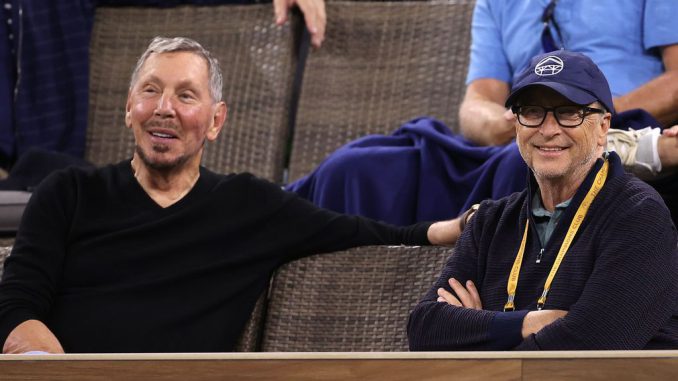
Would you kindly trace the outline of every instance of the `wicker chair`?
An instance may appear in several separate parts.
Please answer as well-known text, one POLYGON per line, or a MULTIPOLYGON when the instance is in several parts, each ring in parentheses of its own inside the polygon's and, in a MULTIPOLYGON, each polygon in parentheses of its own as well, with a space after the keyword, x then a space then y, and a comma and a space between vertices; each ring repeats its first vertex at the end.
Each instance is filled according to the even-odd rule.
POLYGON ((243 330, 234 350, 237 352, 256 352, 260 350, 263 330, 263 326, 267 309, 267 295, 265 291, 258 299, 247 323, 243 330))
POLYGON ((101 7, 97 9, 91 39, 90 110, 86 146, 86 158, 99 166, 132 157, 134 136, 124 127, 124 110, 131 72, 138 58, 154 36, 187 36, 197 40, 216 55, 220 61, 224 75, 224 98, 229 108, 228 119, 219 139, 206 147, 202 164, 217 172, 248 171, 274 182, 282 182, 284 152, 289 134, 288 115, 293 74, 295 64, 292 30, 299 21, 296 17, 291 25, 276 27, 273 23, 270 4, 257 5, 189 6, 170 8, 116 7, 101 7))
POLYGON ((407 350, 406 324, 410 311, 437 278, 446 258, 452 253, 453 249, 446 247, 369 246, 345 251, 318 255, 297 260, 282 267, 273 280, 262 344, 262 351, 400 351, 407 350))
POLYGON ((8 257, 11 252, 13 246, 5 245, 5 242, 0 242, 0 278, 2 277, 5 259, 8 257))
POLYGON ((398 2, 332 1, 327 4, 328 24, 326 41, 321 49, 310 54, 307 59, 297 114, 289 168, 291 181, 307 174, 330 153, 343 144, 370 133, 389 133, 406 121, 415 117, 427 115, 440 119, 456 131, 458 107, 464 95, 470 37, 470 23, 475 0, 447 0, 438 2, 398 2))

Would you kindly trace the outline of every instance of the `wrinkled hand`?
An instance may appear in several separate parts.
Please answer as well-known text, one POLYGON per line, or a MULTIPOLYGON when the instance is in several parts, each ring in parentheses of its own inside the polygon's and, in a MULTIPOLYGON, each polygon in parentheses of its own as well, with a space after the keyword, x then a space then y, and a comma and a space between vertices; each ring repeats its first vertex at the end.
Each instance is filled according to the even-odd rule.
POLYGON ((466 287, 454 278, 450 278, 448 281, 452 289, 457 294, 458 298, 443 288, 439 288, 437 292, 438 296, 437 302, 445 302, 451 305, 479 310, 482 309, 482 303, 478 292, 473 282, 469 280, 466 283, 466 287))
POLYGON ((678 125, 675 125, 670 128, 664 129, 662 133, 664 136, 671 137, 678 137, 678 125))
POLYGON ((311 35, 311 42, 314 47, 319 48, 324 39, 326 24, 326 16, 324 0, 273 0, 276 23, 278 25, 284 24, 288 19, 288 10, 295 5, 299 7, 304 16, 307 28, 311 35))
POLYGON ((12 330, 8 336, 4 344, 2 353, 7 354, 19 354, 37 351, 52 353, 64 353, 63 348, 56 337, 45 324, 37 320, 28 320, 21 323, 12 330))

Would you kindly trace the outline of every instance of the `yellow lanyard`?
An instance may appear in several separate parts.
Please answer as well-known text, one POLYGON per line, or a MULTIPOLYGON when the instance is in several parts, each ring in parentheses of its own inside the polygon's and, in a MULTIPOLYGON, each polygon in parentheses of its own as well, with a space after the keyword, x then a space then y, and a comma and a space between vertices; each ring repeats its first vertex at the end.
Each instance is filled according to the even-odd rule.
MULTIPOLYGON (((577 210, 558 253, 544 286, 544 290, 537 303, 538 310, 542 309, 544 305, 553 280, 563 259, 586 215, 591 204, 605 183, 608 171, 608 161, 606 160, 598 172, 591 187, 577 210)), ((519 275, 521 267, 528 235, 529 222, 528 218, 522 240, 510 274, 507 287, 508 298, 503 311, 511 311, 515 310, 514 300, 517 288, 519 275)))

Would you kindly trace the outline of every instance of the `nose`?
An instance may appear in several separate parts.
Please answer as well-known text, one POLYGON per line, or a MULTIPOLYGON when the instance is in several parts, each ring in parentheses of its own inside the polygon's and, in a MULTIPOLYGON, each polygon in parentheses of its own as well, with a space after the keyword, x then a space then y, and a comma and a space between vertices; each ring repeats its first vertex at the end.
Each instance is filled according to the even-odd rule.
POLYGON ((158 100, 154 114, 157 116, 165 118, 166 117, 173 117, 175 114, 175 112, 172 101, 172 97, 170 95, 163 93, 161 97, 158 100))
POLYGON ((540 133, 545 136, 550 136, 557 135, 560 131, 560 127, 552 111, 547 111, 545 118, 540 128, 540 133))

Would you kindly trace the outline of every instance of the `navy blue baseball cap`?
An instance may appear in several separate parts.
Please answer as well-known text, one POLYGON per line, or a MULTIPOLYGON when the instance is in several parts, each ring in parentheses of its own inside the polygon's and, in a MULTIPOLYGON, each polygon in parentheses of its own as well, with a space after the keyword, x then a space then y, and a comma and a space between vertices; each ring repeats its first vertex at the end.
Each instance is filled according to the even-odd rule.
POLYGON ((523 90, 539 85, 549 87, 576 104, 585 105, 598 101, 606 107, 608 111, 614 114, 614 109, 609 85, 604 75, 593 61, 584 54, 563 50, 559 50, 538 55, 532 58, 528 67, 518 75, 512 87, 511 93, 505 102, 506 107, 512 106, 523 90))

